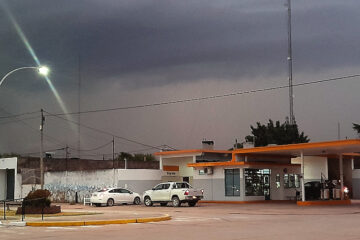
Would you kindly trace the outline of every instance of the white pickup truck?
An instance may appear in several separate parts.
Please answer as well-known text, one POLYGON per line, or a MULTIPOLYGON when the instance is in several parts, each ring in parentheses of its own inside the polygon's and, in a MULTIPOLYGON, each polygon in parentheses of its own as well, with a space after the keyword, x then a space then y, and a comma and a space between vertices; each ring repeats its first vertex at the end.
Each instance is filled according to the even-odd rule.
POLYGON ((189 206, 194 207, 199 200, 203 198, 203 190, 198 190, 191 187, 191 185, 186 182, 168 182, 164 183, 160 183, 151 190, 145 191, 143 195, 144 204, 147 206, 151 206, 155 203, 160 203, 161 206, 166 206, 170 201, 174 207, 179 207, 183 203, 187 202, 189 206))

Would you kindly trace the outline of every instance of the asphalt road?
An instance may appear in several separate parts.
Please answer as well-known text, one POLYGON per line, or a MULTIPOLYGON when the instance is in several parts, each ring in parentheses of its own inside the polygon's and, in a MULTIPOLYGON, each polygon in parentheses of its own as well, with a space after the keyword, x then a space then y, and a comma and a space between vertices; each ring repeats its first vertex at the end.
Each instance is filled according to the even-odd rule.
POLYGON ((360 239, 360 204, 354 204, 350 206, 308 207, 300 207, 293 204, 201 204, 195 208, 186 206, 178 208, 170 207, 122 206, 96 208, 76 206, 77 211, 101 211, 106 214, 111 213, 115 218, 117 212, 122 214, 126 213, 135 215, 148 214, 169 214, 173 217, 171 221, 139 224, 109 225, 99 226, 75 227, 11 227, 0 226, 0 240, 17 239, 72 239, 76 240, 83 239, 93 240, 106 239, 162 240, 175 239, 219 240, 236 239, 296 239, 315 240, 324 239, 329 240, 360 239))

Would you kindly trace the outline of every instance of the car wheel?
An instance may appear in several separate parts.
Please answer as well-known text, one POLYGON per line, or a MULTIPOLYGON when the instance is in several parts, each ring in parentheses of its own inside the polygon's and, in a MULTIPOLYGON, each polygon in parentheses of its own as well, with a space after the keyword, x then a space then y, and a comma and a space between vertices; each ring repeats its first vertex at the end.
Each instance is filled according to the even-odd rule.
POLYGON ((145 206, 149 206, 148 207, 153 205, 153 203, 150 198, 150 196, 149 198, 148 196, 144 198, 144 202, 145 206))
POLYGON ((108 198, 107 205, 107 206, 111 206, 110 207, 114 205, 114 201, 111 197, 109 200, 108 198))
POLYGON ((190 207, 194 207, 195 206, 197 202, 196 201, 194 202, 188 202, 188 204, 190 207))
POLYGON ((167 202, 163 203, 160 203, 161 206, 167 206, 167 202))
POLYGON ((132 202, 136 205, 138 205, 142 202, 141 201, 139 197, 135 197, 134 201, 132 202))
POLYGON ((181 203, 178 197, 176 196, 175 195, 172 199, 172 203, 173 207, 180 207, 181 203))

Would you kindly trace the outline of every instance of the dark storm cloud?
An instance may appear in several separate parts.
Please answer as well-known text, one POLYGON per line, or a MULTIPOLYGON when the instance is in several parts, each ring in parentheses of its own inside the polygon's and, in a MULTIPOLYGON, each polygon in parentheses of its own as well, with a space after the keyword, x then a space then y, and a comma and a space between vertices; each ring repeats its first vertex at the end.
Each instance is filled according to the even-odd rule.
MULTIPOLYGON (((209 76, 226 80, 238 80, 244 77, 254 77, 258 75, 276 75, 286 72, 287 37, 286 32, 286 9, 283 1, 145 1, 36 1, 7 1, 8 5, 29 39, 40 59, 55 66, 54 78, 66 82, 72 82, 77 76, 78 55, 80 55, 84 77, 88 82, 109 79, 120 81, 125 85, 134 87, 163 84, 179 81, 195 81, 209 76)), ((339 4, 335 1, 328 1, 308 7, 309 1, 295 1, 293 7, 294 67, 296 71, 311 70, 315 64, 320 68, 329 68, 341 65, 356 64, 360 62, 358 51, 356 47, 359 31, 354 31, 351 23, 359 22, 359 4, 339 4)), ((15 34, 10 22, 5 20, 4 14, 1 20, 3 36, 1 40, 2 45, 8 45, 3 56, 10 56, 19 64, 32 61, 15 34), (26 60, 18 61, 22 54, 26 60)))
MULTIPOLYGON (((0 0, 7 5, 42 63, 51 66, 51 79, 70 112, 78 110, 78 97, 79 57, 81 61, 81 110, 91 110, 221 94, 230 92, 282 85, 287 83, 287 14, 284 0, 228 0, 167 1, 73 0, 0 0)), ((283 121, 288 112, 288 91, 282 90, 210 101, 118 112, 83 115, 82 122, 106 131, 153 145, 167 144, 179 147, 195 148, 204 137, 215 140, 218 148, 228 149, 236 138, 240 139, 249 134, 249 126, 257 121, 265 122, 268 118, 283 121)), ((294 78, 296 82, 346 75, 357 74, 360 64, 358 42, 360 34, 356 27, 360 21, 360 2, 356 0, 338 1, 293 0, 293 38, 294 78)), ((297 121, 312 140, 330 140, 337 137, 337 125, 339 120, 344 127, 346 136, 352 136, 351 123, 359 120, 358 105, 358 79, 341 82, 295 88, 295 113, 297 121)), ((54 113, 62 110, 46 83, 35 72, 23 71, 12 75, 0 88, 0 108, 7 110, 0 112, 0 116, 35 111, 43 108, 54 113)), ((35 62, 19 37, 4 10, 0 7, 0 72, 4 74, 17 67, 33 66, 35 62)), ((39 119, 35 119, 28 122, 36 130, 32 131, 20 124, 0 125, 1 134, 6 137, 0 139, 0 152, 34 152, 39 148, 37 132, 39 119)), ((62 141, 62 148, 67 144, 77 145, 77 132, 65 122, 48 117, 46 121, 46 133, 62 141)), ((87 149, 111 140, 99 134, 81 129, 82 147, 87 149)), ((127 145, 117 145, 117 150, 133 150, 142 146, 127 145)), ((56 147, 47 142, 47 150, 56 147)))

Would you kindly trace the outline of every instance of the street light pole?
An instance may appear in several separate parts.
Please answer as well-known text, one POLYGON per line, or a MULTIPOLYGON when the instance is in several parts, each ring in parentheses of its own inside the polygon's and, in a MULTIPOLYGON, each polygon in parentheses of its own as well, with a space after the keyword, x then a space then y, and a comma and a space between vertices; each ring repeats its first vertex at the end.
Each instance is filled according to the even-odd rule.
MULTIPOLYGON (((44 181, 44 173, 43 154, 43 130, 45 118, 43 113, 43 109, 41 109, 41 116, 40 133, 41 137, 40 152, 40 179, 41 189, 43 189, 44 181)), ((2 84, 8 76, 20 70, 29 69, 34 69, 38 70, 39 74, 46 76, 49 72, 49 68, 48 68, 45 66, 28 66, 24 67, 20 67, 12 70, 5 75, 4 76, 0 81, 0 87, 2 84)))
POLYGON ((41 109, 41 116, 40 133, 41 138, 40 151, 40 179, 41 189, 43 189, 44 185, 44 165, 43 154, 43 131, 45 119, 43 112, 43 109, 41 109))

